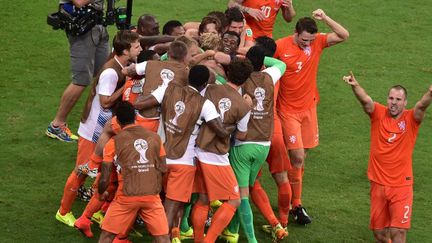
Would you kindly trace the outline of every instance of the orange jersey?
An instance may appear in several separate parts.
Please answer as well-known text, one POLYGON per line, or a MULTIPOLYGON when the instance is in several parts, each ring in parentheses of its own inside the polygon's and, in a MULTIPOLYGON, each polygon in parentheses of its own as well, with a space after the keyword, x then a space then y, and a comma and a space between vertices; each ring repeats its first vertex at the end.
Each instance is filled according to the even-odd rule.
POLYGON ((302 49, 295 43, 294 36, 289 36, 276 41, 277 47, 275 54, 275 58, 282 60, 286 65, 286 70, 280 81, 280 87, 277 102, 277 108, 279 112, 298 113, 309 109, 318 103, 319 97, 316 78, 321 54, 323 49, 328 47, 327 40, 327 34, 322 33, 316 35, 316 38, 308 49, 302 49))
POLYGON ((253 32, 251 28, 246 23, 244 27, 245 35, 245 41, 254 41, 253 34, 253 32))
POLYGON ((262 11, 265 17, 265 19, 261 21, 256 20, 248 14, 245 14, 245 18, 247 23, 251 28, 253 33, 253 37, 256 38, 262 36, 266 36, 272 38, 272 34, 273 28, 278 12, 282 5, 282 1, 278 0, 245 0, 242 4, 243 6, 251 8, 258 9, 262 11))
POLYGON ((414 118, 414 114, 413 110, 405 110, 400 118, 396 120, 390 116, 386 107, 376 102, 374 112, 370 115, 371 125, 371 134, 370 153, 368 171, 368 179, 381 185, 392 186, 404 186, 413 184, 412 164, 412 156, 420 124, 414 118))
POLYGON ((274 114, 275 114, 274 118, 275 120, 278 119, 277 114, 277 99, 279 91, 280 85, 280 81, 279 81, 275 84, 274 89, 274 114))
MULTIPOLYGON (((120 196, 123 201, 130 201, 128 202, 137 201, 156 201, 160 200, 159 195, 134 196, 128 196, 124 195, 123 190, 124 179, 121 173, 122 172, 118 173, 118 181, 119 185, 116 194, 116 198, 120 196)), ((115 143, 113 138, 111 138, 107 143, 104 148, 103 157, 103 161, 106 162, 114 163, 116 154, 115 147, 115 143)), ((160 149, 159 156, 165 156, 165 151, 163 145, 164 144, 161 144, 160 149)))
POLYGON ((141 80, 139 80, 128 78, 125 83, 124 87, 124 91, 122 96, 122 100, 124 101, 128 101, 129 103, 134 104, 136 100, 142 91, 142 87, 141 80))

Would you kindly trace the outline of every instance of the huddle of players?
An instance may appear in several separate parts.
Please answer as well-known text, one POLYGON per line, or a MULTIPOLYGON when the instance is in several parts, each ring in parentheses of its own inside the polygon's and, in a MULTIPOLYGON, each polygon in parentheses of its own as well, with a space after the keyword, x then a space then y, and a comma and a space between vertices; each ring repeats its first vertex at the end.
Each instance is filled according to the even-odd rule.
POLYGON ((315 147, 318 143, 316 108, 318 97, 316 86, 316 74, 320 54, 324 48, 344 41, 349 33, 320 10, 313 11, 315 19, 322 20, 332 29, 333 33, 317 35, 316 21, 307 17, 297 21, 295 34, 275 42, 270 37, 273 24, 278 11, 282 9, 285 19, 290 21, 295 14, 291 1, 272 2, 273 6, 249 6, 246 0, 241 6, 227 10, 228 21, 224 26, 214 12, 204 18, 197 28, 190 22, 185 34, 193 37, 196 33, 198 41, 183 36, 169 44, 166 61, 151 60, 134 63, 137 57, 144 59, 157 59, 153 52, 143 51, 139 34, 132 31, 119 31, 113 40, 114 55, 102 68, 92 87, 78 132, 80 136, 76 167, 67 180, 60 208, 55 217, 60 221, 78 229, 91 238, 91 220, 102 221, 98 211, 102 208, 106 213, 102 223, 101 242, 125 241, 137 214, 143 219, 150 234, 159 242, 180 242, 179 222, 182 209, 190 200, 192 192, 200 194, 192 210, 193 237, 195 242, 214 242, 220 235, 229 242, 237 242, 239 225, 243 227, 248 242, 256 242, 249 199, 249 195, 271 225, 263 228, 272 233, 275 242, 289 235, 286 229, 290 207, 298 224, 307 224, 311 221, 301 203, 301 186, 305 149, 315 147), (77 188, 82 185, 86 176, 96 176, 97 190, 81 216, 76 221, 71 211, 77 188), (266 159, 278 187, 279 218, 274 215, 267 196, 257 179, 261 167, 266 159), (209 229, 204 233, 210 200, 223 202, 213 216, 209 229), (245 27, 241 10, 250 18, 262 20, 248 22, 250 28, 245 27), (166 195, 163 207, 159 195, 163 184, 166 195), (164 145, 156 133, 161 125, 160 133, 165 135, 164 145), (261 18, 253 9, 263 9, 261 18), (263 31, 264 36, 255 36, 254 32, 263 31), (300 87, 291 87, 294 79, 300 87), (131 103, 137 111, 134 117, 132 108, 131 103), (291 164, 286 150, 290 150, 291 164), (294 75, 305 72, 300 78, 294 75), (278 98, 279 78, 281 85, 278 98))

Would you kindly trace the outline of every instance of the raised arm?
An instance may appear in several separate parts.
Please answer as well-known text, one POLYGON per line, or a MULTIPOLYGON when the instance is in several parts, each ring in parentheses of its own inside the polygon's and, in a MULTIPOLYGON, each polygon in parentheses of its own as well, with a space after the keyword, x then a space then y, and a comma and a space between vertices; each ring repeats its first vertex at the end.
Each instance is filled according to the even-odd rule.
POLYGON ((425 115, 426 109, 428 108, 432 101, 432 85, 431 85, 428 90, 423 96, 416 104, 414 108, 414 117, 416 121, 420 123, 423 119, 425 115))
POLYGON ((350 85, 354 94, 361 104, 364 110, 367 114, 371 114, 374 110, 374 103, 372 99, 360 85, 356 80, 352 72, 351 70, 349 76, 344 76, 343 79, 346 83, 350 85))
POLYGON ((237 7, 244 13, 248 14, 254 18, 255 20, 260 21, 265 19, 265 16, 263 12, 259 9, 257 9, 246 7, 242 5, 243 1, 244 0, 229 0, 228 5, 229 8, 233 7, 237 7))
POLYGON ((269 74, 272 78, 274 85, 279 80, 284 73, 286 69, 286 64, 282 61, 278 59, 266 56, 264 60, 264 64, 267 68, 262 71, 265 72, 269 74))
POLYGON ((333 32, 329 33, 327 39, 327 44, 330 46, 337 44, 346 40, 349 36, 349 32, 340 24, 335 21, 325 14, 325 13, 322 9, 318 9, 314 11, 313 10, 312 16, 316 19, 324 22, 333 32))
POLYGON ((282 0, 282 15, 285 21, 289 23, 290 23, 295 16, 296 14, 295 10, 292 3, 292 0, 282 0))

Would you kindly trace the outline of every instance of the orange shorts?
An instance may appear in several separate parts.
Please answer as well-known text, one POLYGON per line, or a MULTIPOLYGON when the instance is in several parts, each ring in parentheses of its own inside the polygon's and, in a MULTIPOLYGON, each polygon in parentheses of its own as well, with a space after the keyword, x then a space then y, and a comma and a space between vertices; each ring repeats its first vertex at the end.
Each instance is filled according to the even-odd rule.
POLYGON ((318 121, 317 119, 316 106, 302 112, 296 113, 286 113, 280 112, 278 113, 281 121, 282 128, 285 144, 288 149, 315 148, 319 143, 318 121))
POLYGON ((96 146, 96 143, 93 143, 93 142, 81 137, 79 137, 78 144, 77 156, 76 161, 76 165, 77 167, 86 163, 90 160, 90 158, 94 151, 96 146))
POLYGON ((186 203, 190 201, 191 196, 193 188, 195 175, 196 167, 191 165, 169 164, 167 167, 167 172, 165 175, 165 180, 166 182, 164 188, 167 198, 177 201, 186 203))
POLYGON ((133 201, 123 200, 120 198, 116 197, 109 207, 102 224, 102 229, 115 234, 126 235, 133 225, 138 214, 145 223, 149 233, 154 236, 168 235, 168 224, 163 205, 160 200, 140 201, 133 201))
POLYGON ((201 189, 202 189, 201 193, 207 193, 210 201, 219 200, 223 200, 240 199, 239 188, 235 175, 230 165, 224 166, 220 166, 203 163, 198 161, 197 166, 199 166, 201 170, 202 182, 201 189))
MULTIPOLYGON (((137 124, 145 128, 157 133, 159 125, 159 119, 148 119, 138 115, 136 115, 135 122, 135 124, 137 124)), ((111 127, 115 134, 117 134, 120 132, 121 128, 116 118, 116 116, 114 116, 111 121, 111 127)))
POLYGON ((269 170, 271 174, 287 171, 291 166, 289 158, 287 149, 285 145, 284 140, 281 123, 279 116, 275 113, 274 120, 274 130, 272 138, 269 152, 268 156, 266 160, 269 166, 269 170))
POLYGON ((205 184, 202 173, 201 167, 199 166, 199 162, 197 158, 196 161, 196 169, 195 173, 193 189, 193 193, 207 193, 205 186, 205 184))
POLYGON ((378 230, 390 227, 406 229, 410 228, 412 210, 413 194, 413 185, 397 187, 385 186, 371 181, 370 196, 371 203, 370 214, 370 228, 373 230, 378 230))

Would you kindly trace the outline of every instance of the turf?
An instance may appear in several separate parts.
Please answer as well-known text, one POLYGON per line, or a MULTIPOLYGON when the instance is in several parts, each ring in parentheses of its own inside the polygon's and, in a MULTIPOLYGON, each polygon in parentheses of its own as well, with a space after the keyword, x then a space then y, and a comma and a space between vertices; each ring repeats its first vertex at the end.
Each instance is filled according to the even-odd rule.
MULTIPOLYGON (((409 92, 409 107, 413 106, 431 83, 432 63, 430 58, 432 38, 430 33, 432 18, 429 12, 432 7, 432 1, 374 1, 370 0, 356 1, 341 0, 317 1, 293 1, 297 11, 296 21, 300 16, 308 16, 316 8, 323 8, 328 15, 342 24, 351 32, 347 42, 325 51, 322 57, 318 76, 321 99, 319 107, 320 133, 320 146, 311 151, 306 161, 303 202, 313 219, 313 223, 306 227, 289 224, 289 242, 370 242, 374 240, 368 228, 369 202, 368 198, 369 186, 366 176, 369 142, 369 121, 350 91, 340 78, 352 69, 359 80, 375 101, 385 102, 387 88, 394 84, 401 84, 407 87, 409 92)), ((0 112, 1 116, 0 123, 0 242, 96 242, 96 239, 86 239, 75 230, 59 223, 53 218, 58 208, 65 180, 73 167, 76 153, 76 144, 66 144, 47 138, 43 133, 55 114, 62 92, 70 81, 70 73, 67 41, 63 32, 52 30, 46 23, 46 15, 56 9, 56 1, 33 1, 15 0, 2 5, 0 27, 0 112)), ((432 182, 430 160, 432 121, 429 114, 425 120, 420 130, 414 156, 414 170, 415 178, 412 228, 408 235, 408 242, 428 242, 432 237, 432 232, 428 230, 432 223, 431 200, 432 182)), ((142 13, 153 13, 162 25, 168 20, 198 21, 208 12, 215 9, 224 10, 226 0, 198 1, 186 0, 182 1, 135 1, 133 21, 142 13)), ((279 16, 274 33, 275 39, 293 33, 293 23, 287 24, 279 16)), ((263 183, 276 210, 276 188, 269 175, 264 173, 263 183)), ((270 238, 258 229, 266 221, 256 212, 255 219, 258 242, 270 242, 270 238)), ((76 131, 84 97, 69 116, 70 127, 76 131)), ((81 213, 85 204, 77 201, 73 208, 76 216, 81 213)), ((325 25, 319 24, 320 31, 325 32, 329 30, 325 25)), ((131 238, 135 241, 151 242, 147 236, 144 240, 131 238)), ((115 32, 115 27, 110 27, 111 38, 115 32)))

